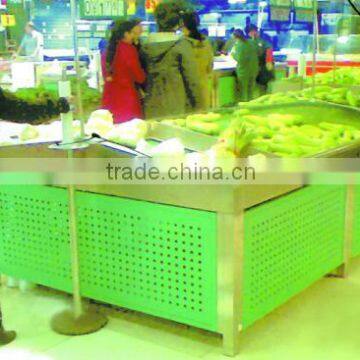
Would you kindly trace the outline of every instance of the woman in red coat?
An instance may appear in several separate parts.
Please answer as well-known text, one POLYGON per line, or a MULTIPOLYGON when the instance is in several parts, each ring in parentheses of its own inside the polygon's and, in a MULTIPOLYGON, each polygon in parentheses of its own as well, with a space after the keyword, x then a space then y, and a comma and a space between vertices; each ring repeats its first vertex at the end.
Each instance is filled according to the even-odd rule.
POLYGON ((108 110, 113 114, 115 123, 120 123, 129 121, 135 118, 143 118, 143 113, 139 93, 137 89, 137 84, 144 84, 146 77, 145 73, 141 66, 137 49, 133 44, 139 25, 138 21, 123 21, 116 24, 110 39, 106 57, 106 75, 102 105, 102 108, 108 110))

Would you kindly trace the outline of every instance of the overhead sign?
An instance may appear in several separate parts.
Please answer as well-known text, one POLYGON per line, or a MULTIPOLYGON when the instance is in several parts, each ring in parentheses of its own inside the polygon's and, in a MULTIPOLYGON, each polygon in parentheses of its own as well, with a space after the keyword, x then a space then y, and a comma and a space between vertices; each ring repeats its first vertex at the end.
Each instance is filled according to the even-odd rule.
POLYGON ((126 15, 125 9, 126 5, 124 0, 79 0, 80 10, 80 17, 83 19, 108 19, 120 17, 126 15))
POLYGON ((295 21, 298 22, 313 22, 313 9, 314 3, 313 5, 313 0, 294 0, 295 17, 295 21))
POLYGON ((294 5, 295 9, 310 9, 312 10, 314 5, 313 4, 313 0, 294 0, 294 5))
POLYGON ((16 20, 14 15, 1 14, 1 25, 4 27, 14 27, 16 24, 16 20))
POLYGON ((292 3, 291 0, 270 0, 270 21, 281 21, 286 22, 290 21, 290 16, 292 3))

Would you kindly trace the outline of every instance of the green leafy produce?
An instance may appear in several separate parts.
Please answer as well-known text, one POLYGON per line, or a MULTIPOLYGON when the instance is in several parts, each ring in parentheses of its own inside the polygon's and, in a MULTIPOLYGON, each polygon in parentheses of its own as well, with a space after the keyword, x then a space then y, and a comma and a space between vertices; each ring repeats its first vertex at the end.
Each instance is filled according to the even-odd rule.
MULTIPOLYGON (((334 70, 328 71, 330 72, 316 74, 315 79, 316 84, 323 85, 331 85, 336 84, 341 86, 345 86, 360 85, 360 68, 348 67, 344 67, 342 68, 338 68, 334 70)), ((309 77, 305 80, 308 85, 312 85, 312 77, 309 77)))
POLYGON ((360 95, 355 93, 356 92, 350 89, 346 93, 346 99, 349 105, 355 107, 360 107, 360 95))
POLYGON ((251 144, 251 143, 256 137, 256 133, 251 129, 245 127, 247 126, 243 126, 239 127, 230 127, 222 133, 219 139, 218 143, 223 145, 227 150, 232 151, 237 155, 241 155, 242 151, 251 144))

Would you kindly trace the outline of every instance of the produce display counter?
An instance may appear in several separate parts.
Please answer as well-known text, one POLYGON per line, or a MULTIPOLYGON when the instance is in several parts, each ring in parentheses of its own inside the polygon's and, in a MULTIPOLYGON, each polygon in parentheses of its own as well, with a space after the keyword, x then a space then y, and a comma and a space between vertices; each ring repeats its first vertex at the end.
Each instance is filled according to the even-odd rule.
POLYGON ((213 80, 212 87, 212 107, 217 108, 236 103, 238 97, 237 94, 237 85, 235 69, 236 69, 236 62, 228 57, 220 57, 217 59, 215 59, 214 66, 213 80))
MULTIPOLYGON (((214 68, 212 91, 212 108, 218 108, 235 104, 239 98, 236 75, 236 62, 228 57, 221 56, 215 59, 214 68)), ((281 63, 277 63, 275 67, 276 69, 276 79, 280 81, 281 79, 285 79, 288 74, 288 68, 287 64, 281 63)), ((277 91, 283 91, 282 89, 277 91)))
MULTIPOLYGON (((351 240, 353 207, 351 192, 346 186, 305 186, 301 182, 297 185, 202 186, 200 191, 197 185, 131 186, 112 185, 104 186, 78 186, 76 194, 80 248, 81 293, 86 297, 218 333, 223 335, 225 355, 235 355, 239 349, 239 333, 327 274, 348 263, 347 255, 351 240)), ((71 281, 67 192, 64 188, 51 186, 51 180, 48 186, 0 186, 0 273, 71 293, 71 281)), ((48 149, 48 145, 0 147, 0 158, 40 158, 63 157, 63 153, 48 149)), ((73 153, 79 158, 114 158, 126 156, 97 144, 73 153)))

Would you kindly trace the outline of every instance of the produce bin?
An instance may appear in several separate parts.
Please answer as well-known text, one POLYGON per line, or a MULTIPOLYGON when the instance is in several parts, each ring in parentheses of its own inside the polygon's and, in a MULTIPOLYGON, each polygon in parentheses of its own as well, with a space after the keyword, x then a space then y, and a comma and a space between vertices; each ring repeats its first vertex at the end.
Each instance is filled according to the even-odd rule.
MULTIPOLYGON (((77 192, 80 243, 81 285, 83 295, 89 298, 219 333, 224 335, 225 354, 233 355, 237 351, 238 331, 245 329, 330 272, 344 263, 344 249, 346 188, 342 186, 310 186, 291 192, 273 200, 232 213, 193 209, 82 191, 77 192)), ((0 189, 0 203, 1 243, 0 268, 2 273, 67 292, 71 292, 71 278, 66 190, 47 186, 5 186, 0 189)))
MULTIPOLYGON (((309 100, 296 100, 289 103, 264 104, 260 103, 247 103, 235 108, 217 109, 212 111, 221 115, 221 119, 215 122, 220 125, 220 133, 229 127, 234 117, 234 112, 244 109, 249 111, 251 115, 265 117, 274 114, 279 117, 292 115, 295 117, 302 116, 303 123, 307 125, 317 125, 323 122, 346 126, 350 126, 360 131, 360 109, 342 105, 317 100, 313 101, 309 100)), ((155 137, 157 132, 163 137, 163 140, 170 139, 175 137, 181 140, 185 147, 198 151, 203 151, 208 149, 217 142, 218 136, 214 136, 207 135, 205 130, 200 134, 200 130, 194 131, 188 128, 159 122, 159 124, 155 124, 152 136, 155 137)), ((341 145, 336 144, 331 148, 318 152, 310 153, 302 157, 349 158, 356 158, 360 157, 360 138, 356 138, 355 140, 347 141, 341 145)), ((245 149, 241 155, 246 156, 258 153, 266 153, 268 156, 271 151, 265 151, 261 149, 257 149, 254 145, 250 144, 249 148, 245 149)), ((289 150, 297 144, 287 143, 289 150)), ((201 116, 207 116, 204 112, 201 116)), ((282 131, 278 130, 277 135, 282 131)), ((277 100, 281 103, 281 98, 277 100)), ((272 157, 276 156, 272 153, 272 157)))
MULTIPOLYGON (((342 185, 306 186, 300 185, 267 185, 225 186, 203 185, 200 192, 198 185, 163 185, 160 192, 158 186, 142 186, 90 185, 77 187, 78 229, 79 227, 81 288, 85 297, 218 333, 223 336, 225 355, 235 355, 239 349, 239 333, 327 274, 347 264, 346 249, 347 187, 342 185)), ((67 194, 66 189, 50 186, 0 186, 0 273, 71 293, 71 281, 67 194)), ((14 157, 45 158, 62 155, 44 145, 34 146, 21 146, 1 149, 0 157, 8 157, 10 152, 14 157)), ((90 148, 75 153, 80 157, 118 157, 117 153, 94 144, 90 148)))

